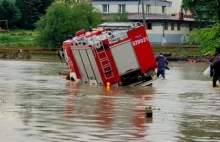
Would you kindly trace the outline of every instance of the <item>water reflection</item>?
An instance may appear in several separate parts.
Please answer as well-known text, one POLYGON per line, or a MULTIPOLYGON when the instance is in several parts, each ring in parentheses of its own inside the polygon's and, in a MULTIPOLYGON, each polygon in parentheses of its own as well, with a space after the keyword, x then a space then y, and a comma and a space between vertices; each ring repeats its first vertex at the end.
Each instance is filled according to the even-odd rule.
POLYGON ((144 101, 148 101, 152 99, 154 91, 152 88, 148 89, 133 90, 126 88, 117 88, 111 87, 110 89, 103 87, 87 87, 86 89, 90 90, 88 95, 88 92, 84 92, 84 86, 78 86, 74 83, 70 83, 73 85, 68 85, 69 87, 67 90, 69 96, 68 97, 65 105, 67 109, 66 113, 70 116, 76 116, 74 117, 68 117, 68 121, 75 124, 72 128, 73 130, 76 126, 80 125, 80 127, 85 126, 81 123, 86 123, 86 129, 88 130, 83 130, 84 133, 89 133, 89 137, 86 135, 83 136, 88 138, 87 140, 91 141, 93 139, 103 141, 104 138, 107 141, 119 141, 122 135, 124 139, 133 140, 137 140, 141 138, 143 141, 146 134, 146 130, 144 113, 144 109, 143 109, 145 105, 144 101), (85 98, 88 106, 81 106, 85 100, 85 98), (98 92, 96 91, 99 90, 98 94, 92 94, 98 92), (75 111, 73 111, 73 107, 75 107, 75 111), (90 138, 91 136, 94 138, 90 138), (123 95, 123 97, 120 96, 123 95))
POLYGON ((198 79, 198 77, 204 67, 202 63, 197 64, 180 62, 170 63, 169 67, 172 70, 167 71, 167 80, 159 80, 149 87, 136 87, 110 88, 82 85, 66 81, 63 76, 58 76, 58 72, 66 68, 66 66, 59 63, 45 62, 0 61, 0 126, 0 134, 2 141, 13 142, 21 141, 26 142, 33 141, 37 142, 48 141, 54 142, 79 141, 102 141, 144 141, 154 142, 163 141, 171 142, 182 141, 220 141, 219 130, 220 130, 219 121, 219 114, 220 88, 211 88, 211 80, 202 76, 198 79), (144 112, 144 107, 149 105, 153 107, 153 119, 145 119, 144 112))
POLYGON ((95 114, 98 116, 94 119, 98 121, 97 123, 100 125, 103 125, 106 129, 110 128, 110 124, 111 124, 114 117, 114 104, 115 98, 114 96, 120 91, 119 88, 116 88, 108 89, 104 87, 103 87, 101 92, 99 92, 99 99, 97 99, 97 106, 95 112, 95 114))
POLYGON ((74 83, 70 81, 67 81, 67 86, 70 86, 68 87, 67 88, 66 94, 68 95, 66 100, 65 107, 65 116, 68 120, 69 119, 73 117, 74 106, 76 102, 76 98, 74 97, 76 97, 78 92, 77 88, 79 87, 79 84, 74 83))
POLYGON ((134 114, 133 118, 132 119, 133 124, 136 128, 134 129, 136 132, 132 134, 138 139, 144 139, 145 136, 147 136, 147 126, 144 125, 146 121, 147 122, 151 122, 152 119, 150 118, 146 119, 145 116, 144 107, 145 109, 145 102, 148 101, 152 100, 152 98, 154 93, 153 91, 151 92, 147 92, 150 94, 144 94, 147 93, 143 90, 142 90, 137 94, 136 95, 136 96, 138 100, 135 105, 134 114))

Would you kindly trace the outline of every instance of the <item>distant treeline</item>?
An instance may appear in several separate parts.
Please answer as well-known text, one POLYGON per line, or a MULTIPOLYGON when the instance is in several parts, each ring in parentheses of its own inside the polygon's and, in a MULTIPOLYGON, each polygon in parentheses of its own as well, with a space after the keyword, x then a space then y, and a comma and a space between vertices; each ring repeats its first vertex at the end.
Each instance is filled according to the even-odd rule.
POLYGON ((56 1, 54 0, 0 0, 0 20, 8 20, 8 24, 9 28, 16 27, 22 28, 25 29, 31 29, 35 28, 35 24, 40 18, 40 17, 46 13, 46 9, 50 6, 52 2, 56 1))

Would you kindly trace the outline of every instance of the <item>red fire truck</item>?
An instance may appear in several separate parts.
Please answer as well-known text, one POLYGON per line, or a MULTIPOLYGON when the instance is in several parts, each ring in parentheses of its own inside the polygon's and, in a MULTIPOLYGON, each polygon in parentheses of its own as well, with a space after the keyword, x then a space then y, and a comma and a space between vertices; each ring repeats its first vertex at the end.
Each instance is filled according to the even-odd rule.
POLYGON ((142 84, 150 80, 152 80, 152 76, 155 75, 155 69, 157 68, 157 64, 149 42, 149 40, 144 26, 138 23, 134 23, 126 29, 122 30, 115 30, 111 28, 103 28, 89 29, 89 31, 81 30, 75 33, 75 37, 63 42, 63 48, 65 59, 68 65, 70 72, 70 76, 74 81, 91 84, 100 85, 113 85, 115 84, 120 86, 129 85, 135 85, 142 84))

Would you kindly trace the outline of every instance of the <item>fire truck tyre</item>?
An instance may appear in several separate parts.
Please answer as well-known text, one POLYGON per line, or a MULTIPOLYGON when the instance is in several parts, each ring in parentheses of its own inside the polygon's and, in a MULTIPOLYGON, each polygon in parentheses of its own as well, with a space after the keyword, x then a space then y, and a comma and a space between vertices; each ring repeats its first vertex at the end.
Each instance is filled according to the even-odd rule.
POLYGON ((72 76, 70 79, 71 81, 75 81, 75 80, 72 76))
POLYGON ((139 75, 138 77, 138 81, 143 81, 143 77, 139 75))
POLYGON ((121 86, 124 84, 121 82, 118 83, 120 87, 121 86))
POLYGON ((149 76, 144 78, 146 79, 144 80, 149 81, 153 79, 151 78, 153 77, 149 76))

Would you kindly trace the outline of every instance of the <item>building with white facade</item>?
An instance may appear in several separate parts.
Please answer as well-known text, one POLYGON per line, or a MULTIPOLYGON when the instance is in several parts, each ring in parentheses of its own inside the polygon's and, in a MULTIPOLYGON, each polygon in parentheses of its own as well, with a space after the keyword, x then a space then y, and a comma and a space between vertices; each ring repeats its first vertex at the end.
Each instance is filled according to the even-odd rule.
MULTIPOLYGON (((152 44, 170 43, 179 44, 183 43, 187 43, 187 36, 189 35, 195 20, 190 18, 184 18, 182 14, 181 15, 180 13, 178 17, 174 16, 171 16, 171 12, 172 2, 167 0, 145 0, 143 1, 144 5, 144 8, 147 31, 150 40, 152 44)), ((141 1, 142 0, 93 0, 92 5, 97 8, 103 13, 104 17, 108 16, 112 14, 115 14, 123 12, 127 12, 128 14, 128 20, 132 22, 143 22, 142 6, 141 1)))

